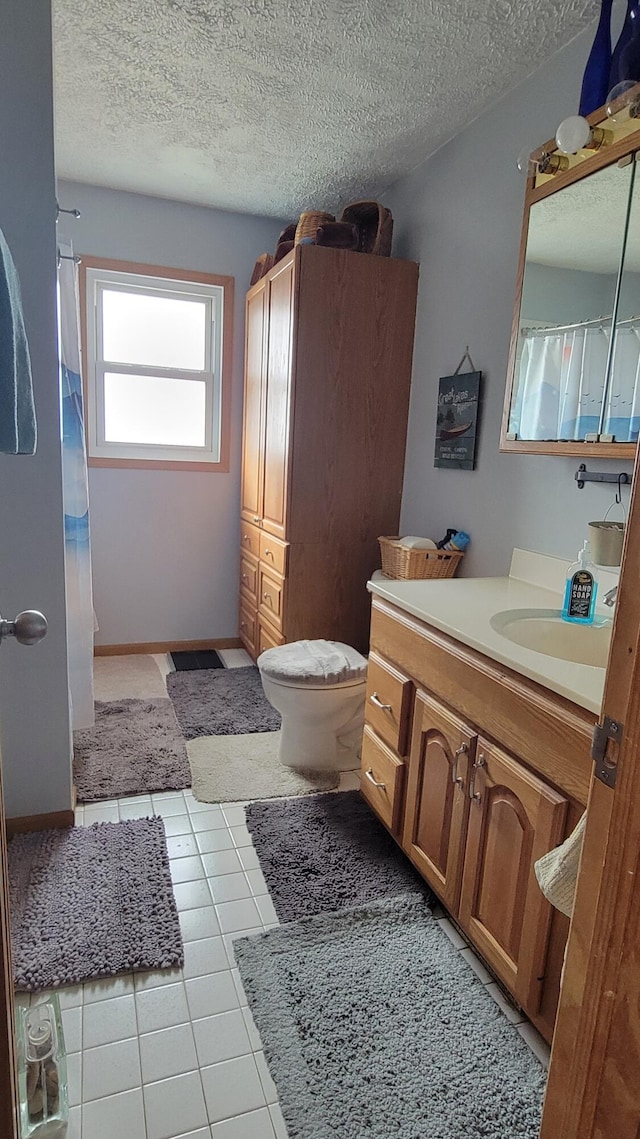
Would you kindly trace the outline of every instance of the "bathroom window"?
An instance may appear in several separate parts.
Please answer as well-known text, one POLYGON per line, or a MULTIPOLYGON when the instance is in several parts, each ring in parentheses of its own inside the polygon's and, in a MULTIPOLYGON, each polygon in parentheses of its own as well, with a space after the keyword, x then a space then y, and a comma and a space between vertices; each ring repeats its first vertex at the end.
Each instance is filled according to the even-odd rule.
POLYGON ((233 279, 83 257, 81 268, 81 301, 84 312, 87 444, 90 465, 164 467, 228 470, 228 427, 233 279))

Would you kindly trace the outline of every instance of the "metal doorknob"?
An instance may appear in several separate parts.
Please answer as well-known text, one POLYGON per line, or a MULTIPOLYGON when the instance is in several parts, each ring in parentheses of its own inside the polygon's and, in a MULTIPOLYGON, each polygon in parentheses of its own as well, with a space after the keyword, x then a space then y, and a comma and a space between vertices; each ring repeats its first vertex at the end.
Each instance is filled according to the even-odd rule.
POLYGON ((38 643, 47 633, 47 620, 41 612, 34 610, 27 610, 18 614, 14 621, 5 620, 0 615, 0 644, 5 637, 14 637, 20 644, 31 645, 38 643))

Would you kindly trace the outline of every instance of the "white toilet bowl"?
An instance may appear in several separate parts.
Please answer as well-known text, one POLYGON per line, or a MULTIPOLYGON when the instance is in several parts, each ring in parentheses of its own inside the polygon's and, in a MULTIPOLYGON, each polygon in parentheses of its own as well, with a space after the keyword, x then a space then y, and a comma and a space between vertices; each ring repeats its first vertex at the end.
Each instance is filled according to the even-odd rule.
POLYGON ((366 683, 366 659, 353 649, 337 642, 315 641, 302 641, 265 651, 258 659, 265 697, 282 716, 278 758, 287 766, 319 770, 349 770, 359 766, 363 724, 366 683))

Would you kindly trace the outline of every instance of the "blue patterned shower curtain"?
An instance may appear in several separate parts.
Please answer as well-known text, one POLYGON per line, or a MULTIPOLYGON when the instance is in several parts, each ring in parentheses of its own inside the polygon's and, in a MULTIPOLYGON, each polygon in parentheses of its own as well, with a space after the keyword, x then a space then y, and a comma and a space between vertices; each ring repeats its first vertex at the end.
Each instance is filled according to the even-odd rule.
POLYGON ((69 685, 73 729, 88 727, 94 724, 93 657, 95 621, 93 606, 89 526, 88 482, 80 356, 77 274, 71 243, 65 239, 58 239, 60 256, 58 275, 59 347, 62 409, 63 445, 63 494, 65 537, 65 563, 69 685))

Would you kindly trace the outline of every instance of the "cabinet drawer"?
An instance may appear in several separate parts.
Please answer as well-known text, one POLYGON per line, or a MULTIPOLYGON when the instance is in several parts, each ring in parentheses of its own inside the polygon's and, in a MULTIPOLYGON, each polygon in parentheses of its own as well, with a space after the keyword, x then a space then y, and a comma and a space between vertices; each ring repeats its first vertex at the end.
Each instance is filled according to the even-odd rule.
POLYGON ((388 745, 401 755, 407 755, 409 740, 409 724, 413 691, 413 683, 404 675, 376 654, 370 653, 368 665, 366 707, 366 721, 388 745))
POLYGON ((251 604, 244 603, 241 599, 239 618, 239 635, 246 649, 250 656, 255 659, 256 655, 256 633, 257 621, 255 609, 251 604))
POLYGON ((393 833, 397 834, 400 827, 405 771, 405 763, 373 732, 369 726, 365 725, 363 738, 361 768, 361 792, 376 813, 393 833))
POLYGON ((250 596, 255 606, 257 602, 258 572, 259 563, 249 554, 241 554, 240 573, 240 587, 242 591, 250 596))
POLYGON ((279 629, 282 629, 284 586, 284 580, 265 572, 261 563, 259 571, 259 594, 258 598, 260 611, 263 611, 268 620, 279 629))
POLYGON ((280 574, 286 577, 286 569, 288 545, 276 538, 262 531, 260 533, 260 558, 264 565, 276 570, 280 574))
POLYGON ((260 614, 258 617, 258 655, 270 648, 277 647, 285 643, 285 638, 279 631, 269 625, 260 614))
POLYGON ((244 553, 249 553, 259 559, 260 551, 260 530, 245 521, 241 521, 241 536, 240 540, 241 550, 244 553))

